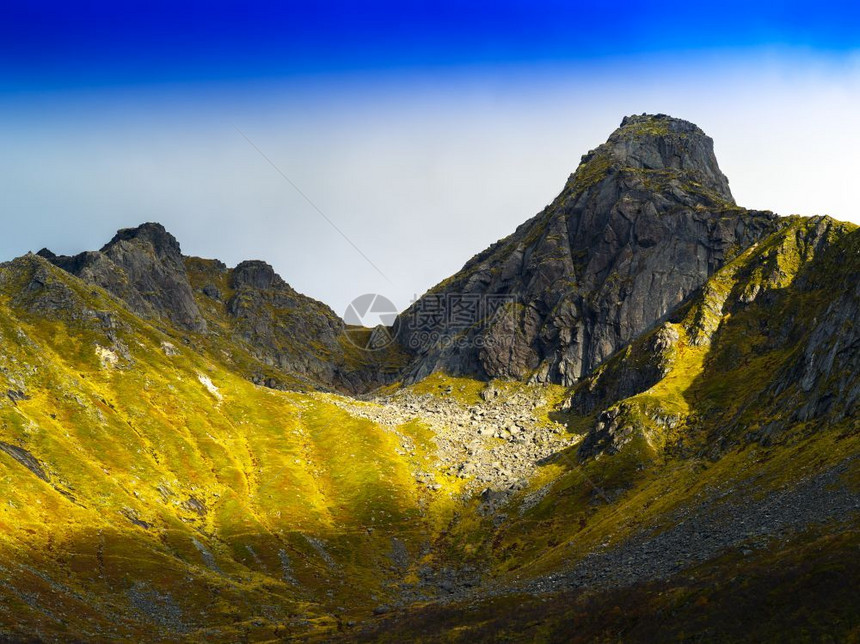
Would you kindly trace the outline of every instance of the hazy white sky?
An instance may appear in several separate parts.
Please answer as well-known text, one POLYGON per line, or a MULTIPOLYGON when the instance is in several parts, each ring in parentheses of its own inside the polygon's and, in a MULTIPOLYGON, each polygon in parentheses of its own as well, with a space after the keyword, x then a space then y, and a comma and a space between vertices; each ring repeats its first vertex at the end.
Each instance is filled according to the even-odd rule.
POLYGON ((459 269, 466 260, 542 209, 557 194, 583 154, 605 140, 626 114, 663 112, 695 122, 714 138, 718 160, 740 205, 788 214, 826 214, 860 223, 860 207, 854 191, 860 169, 855 147, 860 141, 860 56, 762 50, 610 59, 586 66, 549 64, 414 72, 409 75, 332 75, 278 82, 244 82, 66 91, 60 101, 53 92, 4 95, 0 104, 0 258, 5 259, 46 246, 62 254, 101 247, 117 229, 149 221, 161 221, 179 240, 186 254, 216 257, 231 265, 248 258, 265 259, 298 290, 328 303, 341 315, 351 299, 365 292, 383 293, 402 308, 432 285, 459 269), (235 128, 245 133, 343 232, 386 276, 381 276, 249 144, 235 128))

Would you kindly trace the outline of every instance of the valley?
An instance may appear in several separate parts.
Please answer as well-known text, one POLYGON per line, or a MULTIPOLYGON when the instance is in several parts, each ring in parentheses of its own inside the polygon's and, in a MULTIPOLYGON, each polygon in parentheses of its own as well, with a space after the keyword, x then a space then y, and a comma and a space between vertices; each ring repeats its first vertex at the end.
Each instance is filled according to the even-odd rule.
POLYGON ((627 117, 605 144, 587 154, 554 203, 418 300, 466 295, 502 302, 492 314, 452 329, 403 312, 397 341, 375 352, 345 340, 346 325, 328 306, 294 291, 267 263, 254 259, 229 268, 220 261, 184 256, 176 239, 155 222, 120 231, 101 250, 60 257, 46 249, 0 264, 0 640, 16 642, 455 641, 651 641, 659 639, 850 641, 860 635, 860 462, 860 228, 825 217, 784 217, 736 206, 707 136, 693 124, 663 115, 627 117), (426 342, 428 330, 458 342, 426 342))

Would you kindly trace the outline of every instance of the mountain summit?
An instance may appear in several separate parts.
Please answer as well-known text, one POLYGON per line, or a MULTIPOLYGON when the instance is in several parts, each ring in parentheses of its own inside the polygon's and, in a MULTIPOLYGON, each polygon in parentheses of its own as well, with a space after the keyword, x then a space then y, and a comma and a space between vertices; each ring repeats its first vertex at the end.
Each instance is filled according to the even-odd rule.
POLYGON ((592 157, 609 157, 617 167, 645 170, 658 170, 675 171, 713 191, 729 203, 734 203, 725 175, 720 170, 713 149, 713 140, 694 124, 662 114, 629 116, 623 119, 620 126, 604 144, 584 157, 582 163, 587 163, 592 157))
POLYGON ((714 155, 712 140, 694 124, 662 115, 627 116, 604 144, 586 154, 554 202, 506 238, 474 257, 461 271, 432 289, 403 316, 404 345, 416 354, 410 377, 417 380, 436 370, 487 377, 506 377, 564 384, 575 383, 677 306, 729 259, 781 226, 773 213, 737 208, 714 155), (441 342, 424 340, 434 332, 423 324, 421 311, 440 298, 448 300, 457 293, 504 303, 494 315, 466 329, 449 329, 459 340, 441 342))
POLYGON ((134 228, 122 229, 98 252, 84 252, 74 256, 57 256, 45 248, 37 253, 56 265, 79 277, 104 288, 127 303, 134 312, 147 317, 164 318, 181 327, 192 331, 205 332, 206 324, 193 297, 179 243, 160 223, 146 223, 134 228))

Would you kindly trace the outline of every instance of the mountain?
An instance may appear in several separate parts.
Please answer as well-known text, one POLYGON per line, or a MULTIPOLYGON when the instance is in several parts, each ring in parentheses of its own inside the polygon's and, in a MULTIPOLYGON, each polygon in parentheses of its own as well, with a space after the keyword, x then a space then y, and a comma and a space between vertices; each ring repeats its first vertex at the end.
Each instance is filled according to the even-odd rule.
POLYGON ((784 217, 737 207, 715 159, 712 142, 696 125, 663 115, 626 117, 607 142, 588 154, 553 203, 422 297, 389 330, 350 328, 322 303, 296 292, 264 261, 248 260, 230 269, 220 261, 183 256, 178 241, 157 223, 122 230, 100 250, 60 257, 45 249, 0 266, 0 641, 583 641, 852 641, 860 621, 860 420, 860 228, 825 217, 784 217), (369 340, 378 332, 398 341, 381 349, 369 340))
POLYGON ((713 153, 713 141, 693 124, 663 115, 627 117, 605 143, 587 154, 554 202, 510 235, 468 261, 461 271, 432 289, 403 316, 403 344, 417 355, 410 376, 416 380, 438 369, 460 375, 513 378, 572 385, 629 342, 659 322, 727 261, 780 227, 780 220, 770 212, 750 211, 737 207, 713 153), (499 301, 499 307, 467 328, 454 328, 439 341, 424 322, 422 311, 432 306, 454 307, 463 297, 499 301), (447 335, 457 335, 459 340, 445 342, 447 335))
POLYGON ((228 353, 234 367, 254 382, 274 388, 360 390, 379 384, 399 357, 390 351, 363 356, 346 339, 344 322, 326 305, 296 292, 265 262, 250 259, 229 270, 221 261, 182 256, 178 241, 158 223, 147 223, 135 228, 121 230, 99 251, 84 252, 74 256, 58 256, 47 249, 40 250, 38 255, 84 281, 104 289, 120 300, 132 312, 144 319, 173 326, 186 333, 185 342, 203 343, 209 349, 228 353))
POLYGON ((205 331, 206 324, 194 299, 178 242, 160 224, 145 224, 137 228, 121 230, 99 252, 84 252, 72 257, 55 255, 46 248, 37 253, 56 265, 84 280, 102 287, 122 299, 133 312, 148 318, 164 318, 181 328, 197 332, 205 331))
POLYGON ((860 251, 860 230, 822 216, 808 219, 789 218, 784 228, 722 267, 688 303, 674 311, 664 325, 641 337, 573 389, 568 408, 582 414, 604 409, 579 451, 584 454, 618 449, 619 444, 631 439, 630 430, 643 429, 645 433, 677 433, 680 425, 700 424, 710 430, 704 434, 715 451, 757 440, 766 444, 792 429, 833 426, 855 417, 860 396, 860 334, 854 322, 860 301, 858 255, 860 251))

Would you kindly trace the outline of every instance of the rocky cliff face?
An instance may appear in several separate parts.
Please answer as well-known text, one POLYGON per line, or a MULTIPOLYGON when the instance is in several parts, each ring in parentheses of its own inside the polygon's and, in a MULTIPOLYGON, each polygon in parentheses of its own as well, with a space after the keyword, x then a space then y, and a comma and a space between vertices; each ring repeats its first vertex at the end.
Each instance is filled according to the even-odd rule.
POLYGON ((712 140, 693 124, 663 115, 626 117, 606 143, 588 153, 553 203, 513 233, 470 260, 460 272, 431 290, 402 316, 402 342, 416 356, 408 378, 416 380, 438 369, 460 374, 574 384, 614 353, 663 319, 726 261, 781 226, 774 214, 737 208, 714 155, 712 140), (485 314, 463 326, 452 327, 425 313, 442 308, 448 319, 463 300, 482 303, 485 314))
POLYGON ((126 303, 132 311, 143 317, 168 320, 182 329, 197 332, 205 332, 206 324, 196 304, 189 282, 179 244, 159 223, 147 223, 135 228, 121 230, 100 251, 83 253, 73 256, 57 256, 46 248, 37 253, 56 265, 84 280, 102 287, 126 303))
POLYGON ((824 217, 805 218, 787 217, 784 227, 716 272, 686 304, 674 311, 663 325, 639 338, 574 387, 566 407, 571 414, 596 417, 578 452, 582 457, 618 452, 637 438, 651 447, 668 444, 683 452, 713 455, 754 440, 766 445, 784 441, 791 432, 802 435, 841 425, 857 428, 856 414, 860 393, 860 337, 855 320, 860 312, 860 236, 856 227, 824 217))
POLYGON ((259 384, 277 388, 283 387, 286 382, 278 374, 298 376, 319 387, 335 386, 339 381, 338 368, 342 351, 340 341, 344 326, 339 317, 326 305, 298 293, 277 274, 269 264, 258 260, 243 261, 231 270, 219 261, 188 259, 189 270, 200 304, 211 327, 217 328, 235 342, 247 348, 264 368, 254 369, 250 378, 259 384))
POLYGON ((792 360, 769 389, 776 398, 788 392, 787 403, 781 410, 793 409, 782 419, 781 426, 825 417, 835 424, 846 418, 855 418, 860 401, 860 279, 860 230, 854 229, 849 234, 842 224, 836 233, 830 230, 822 234, 817 260, 804 265, 796 288, 810 300, 815 299, 819 305, 809 310, 810 315, 805 318, 798 315, 782 320, 785 326, 791 325, 798 346, 792 360))

